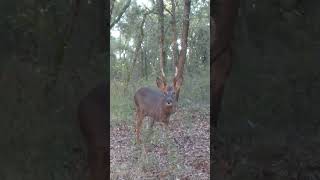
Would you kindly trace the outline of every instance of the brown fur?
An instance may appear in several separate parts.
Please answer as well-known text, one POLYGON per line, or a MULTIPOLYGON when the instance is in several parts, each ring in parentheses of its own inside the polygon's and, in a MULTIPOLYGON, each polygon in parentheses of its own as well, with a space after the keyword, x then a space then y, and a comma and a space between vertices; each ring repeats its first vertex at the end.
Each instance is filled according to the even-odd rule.
POLYGON ((170 115, 175 112, 176 106, 175 89, 171 86, 167 86, 166 83, 158 79, 157 80, 157 85, 161 91, 152 89, 147 87, 140 88, 134 95, 134 99, 136 111, 135 119, 136 123, 136 131, 137 141, 140 145, 141 141, 140 136, 140 131, 143 124, 143 119, 147 116, 152 117, 152 122, 151 126, 153 126, 154 121, 160 122, 167 126, 168 126, 169 122, 170 115), (166 106, 168 99, 172 100, 172 106, 166 106))

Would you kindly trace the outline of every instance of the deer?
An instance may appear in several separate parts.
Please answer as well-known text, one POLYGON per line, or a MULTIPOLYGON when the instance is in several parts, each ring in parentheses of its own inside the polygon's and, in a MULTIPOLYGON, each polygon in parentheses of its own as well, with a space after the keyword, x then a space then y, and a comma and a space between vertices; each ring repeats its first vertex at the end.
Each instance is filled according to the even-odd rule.
POLYGON ((83 98, 81 100, 78 106, 78 119, 81 131, 86 143, 88 151, 87 154, 90 178, 90 180, 107 180, 107 163, 107 137, 108 139, 107 130, 107 91, 109 88, 109 84, 106 82, 100 82, 95 88, 91 89, 87 95, 83 98))
POLYGON ((143 87, 137 90, 134 96, 134 103, 136 111, 135 114, 136 130, 136 134, 137 144, 141 144, 140 134, 143 123, 144 117, 151 117, 151 121, 150 128, 152 129, 155 121, 160 122, 168 130, 169 120, 171 115, 176 112, 177 106, 177 97, 176 93, 179 92, 181 84, 177 76, 178 72, 178 68, 176 66, 176 72, 171 85, 167 84, 163 70, 161 76, 156 78, 156 84, 159 89, 154 89, 147 87, 143 87))

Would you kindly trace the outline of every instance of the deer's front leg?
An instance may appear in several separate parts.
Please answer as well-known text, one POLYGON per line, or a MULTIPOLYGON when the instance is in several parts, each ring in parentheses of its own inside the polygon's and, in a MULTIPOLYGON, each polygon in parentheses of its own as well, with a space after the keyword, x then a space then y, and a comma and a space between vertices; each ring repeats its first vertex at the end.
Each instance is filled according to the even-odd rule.
POLYGON ((146 140, 144 140, 148 143, 150 143, 150 139, 151 139, 153 133, 154 119, 151 119, 151 120, 148 127, 147 132, 146 140))
POLYGON ((144 118, 142 113, 141 112, 137 112, 136 117, 136 135, 138 144, 141 144, 140 133, 143 122, 143 118, 144 118))

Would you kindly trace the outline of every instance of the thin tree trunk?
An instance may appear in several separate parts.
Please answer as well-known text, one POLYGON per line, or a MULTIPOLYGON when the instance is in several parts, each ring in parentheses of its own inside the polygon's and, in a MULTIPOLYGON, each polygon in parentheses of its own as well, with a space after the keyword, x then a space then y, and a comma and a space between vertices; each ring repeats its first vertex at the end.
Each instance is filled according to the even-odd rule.
POLYGON ((148 66, 147 61, 147 55, 145 50, 144 52, 144 61, 145 69, 144 67, 145 71, 145 77, 147 81, 148 79, 148 68, 147 70, 148 66))
POLYGON ((110 29, 112 29, 116 23, 117 24, 119 22, 123 15, 126 11, 130 5, 131 4, 131 0, 128 0, 127 2, 122 9, 119 14, 116 18, 110 25, 110 29))
POLYGON ((173 71, 177 65, 178 55, 179 52, 178 51, 177 35, 176 26, 176 13, 175 11, 176 7, 175 0, 171 0, 172 8, 172 22, 171 20, 172 27, 172 31, 173 35, 172 40, 173 59, 173 71))
POLYGON ((125 85, 125 90, 127 90, 129 81, 131 80, 131 78, 136 62, 140 51, 142 46, 141 47, 144 37, 144 33, 143 29, 147 15, 151 13, 151 11, 148 12, 143 15, 143 17, 140 27, 140 36, 138 42, 136 46, 136 49, 134 54, 133 63, 131 68, 127 75, 126 86, 125 85))
POLYGON ((165 59, 164 44, 164 12, 163 14, 164 9, 164 5, 163 0, 158 0, 158 10, 159 16, 160 34, 160 38, 159 36, 160 42, 160 62, 161 78, 164 82, 165 80, 165 73, 164 69, 165 63, 164 57, 165 59))
POLYGON ((145 76, 144 71, 144 49, 142 48, 140 52, 141 56, 141 61, 140 59, 141 67, 141 73, 140 71, 142 78, 145 76))
POLYGON ((110 3, 110 17, 112 17, 113 10, 114 6, 115 0, 111 0, 110 3))
POLYGON ((184 3, 184 8, 183 23, 181 39, 181 50, 179 54, 179 57, 177 67, 178 72, 177 73, 174 79, 174 82, 178 88, 177 87, 176 98, 177 102, 179 99, 180 88, 182 85, 183 81, 183 77, 184 67, 186 56, 188 44, 188 40, 189 24, 190 7, 191 3, 190 0, 185 0, 184 3))

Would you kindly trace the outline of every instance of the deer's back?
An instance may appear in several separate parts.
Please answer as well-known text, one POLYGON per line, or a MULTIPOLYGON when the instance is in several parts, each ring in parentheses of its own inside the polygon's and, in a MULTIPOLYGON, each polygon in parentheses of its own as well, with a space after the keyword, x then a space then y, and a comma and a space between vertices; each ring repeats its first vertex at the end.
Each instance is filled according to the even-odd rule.
POLYGON ((159 105, 161 98, 162 95, 160 91, 152 89, 147 87, 142 87, 144 88, 140 88, 135 94, 134 99, 136 107, 142 109, 147 112, 150 111, 154 110, 155 108, 159 107, 159 105))

